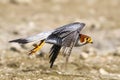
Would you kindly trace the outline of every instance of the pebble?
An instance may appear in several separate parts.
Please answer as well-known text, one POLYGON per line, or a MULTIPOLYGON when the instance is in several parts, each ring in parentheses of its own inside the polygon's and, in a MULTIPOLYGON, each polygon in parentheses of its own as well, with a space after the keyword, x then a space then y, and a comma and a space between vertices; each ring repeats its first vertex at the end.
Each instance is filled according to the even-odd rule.
POLYGON ((99 69, 100 74, 104 75, 108 75, 109 73, 107 71, 102 68, 99 69))
POLYGON ((83 59, 85 59, 89 57, 89 55, 87 53, 83 52, 80 54, 80 58, 83 59))

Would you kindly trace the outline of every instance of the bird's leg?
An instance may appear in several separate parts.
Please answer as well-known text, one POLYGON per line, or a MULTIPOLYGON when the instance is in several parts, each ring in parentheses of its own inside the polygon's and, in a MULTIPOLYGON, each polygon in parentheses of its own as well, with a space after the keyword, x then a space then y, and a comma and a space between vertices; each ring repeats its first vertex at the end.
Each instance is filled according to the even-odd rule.
POLYGON ((71 47, 68 52, 66 58, 66 64, 68 62, 69 58, 70 55, 73 47, 71 47))
POLYGON ((67 65, 71 52, 74 45, 74 43, 72 42, 69 49, 67 51, 66 58, 65 69, 67 69, 67 65))
POLYGON ((45 41, 44 40, 40 40, 42 41, 37 45, 38 44, 32 45, 35 47, 30 51, 29 55, 31 55, 35 53, 42 48, 42 47, 45 43, 45 41))
POLYGON ((68 47, 63 46, 61 53, 62 53, 64 57, 66 56, 67 48, 68 47))

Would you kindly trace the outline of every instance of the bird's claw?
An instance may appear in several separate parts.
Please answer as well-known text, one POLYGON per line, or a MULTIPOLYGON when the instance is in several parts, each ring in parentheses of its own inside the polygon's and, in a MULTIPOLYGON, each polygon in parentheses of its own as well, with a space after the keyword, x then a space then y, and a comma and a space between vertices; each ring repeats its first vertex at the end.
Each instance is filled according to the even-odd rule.
POLYGON ((32 45, 35 47, 30 51, 29 55, 33 55, 35 53, 39 50, 41 49, 45 42, 43 39, 38 45, 36 44, 32 45))

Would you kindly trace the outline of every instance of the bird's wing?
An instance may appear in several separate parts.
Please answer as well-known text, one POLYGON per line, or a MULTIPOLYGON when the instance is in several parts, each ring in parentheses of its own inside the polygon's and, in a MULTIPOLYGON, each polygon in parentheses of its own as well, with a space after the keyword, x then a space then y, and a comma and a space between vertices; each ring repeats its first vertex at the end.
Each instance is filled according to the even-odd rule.
POLYGON ((73 23, 71 23, 63 26, 56 29, 55 30, 53 33, 54 34, 62 34, 69 31, 74 31, 78 29, 79 27, 80 31, 79 29, 80 32, 85 25, 84 23, 76 22, 73 23))
POLYGON ((77 35, 81 33, 80 32, 83 28, 85 25, 84 23, 75 22, 75 23, 68 24, 56 29, 54 29, 56 30, 51 33, 53 34, 50 34, 46 40, 47 43, 50 43, 59 45, 66 46, 66 44, 70 44, 70 40, 71 38, 72 40, 74 36, 79 36, 77 35), (69 41, 68 43, 65 42, 69 41), (62 42, 59 41, 63 40, 62 41, 62 42))
POLYGON ((69 47, 70 47, 71 44, 77 41, 79 37, 79 33, 76 31, 71 32, 68 36, 67 34, 67 36, 62 38, 62 46, 69 47))
POLYGON ((55 30, 50 31, 42 32, 36 35, 25 38, 22 38, 9 41, 10 42, 16 42, 22 44, 24 44, 35 41, 40 41, 45 39, 55 30))

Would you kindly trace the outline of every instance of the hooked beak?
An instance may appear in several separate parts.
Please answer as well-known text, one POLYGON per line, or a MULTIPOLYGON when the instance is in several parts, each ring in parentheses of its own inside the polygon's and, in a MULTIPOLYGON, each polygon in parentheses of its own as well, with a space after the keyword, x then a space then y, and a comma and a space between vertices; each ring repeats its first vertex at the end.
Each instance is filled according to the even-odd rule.
POLYGON ((89 43, 93 44, 93 41, 91 40, 87 43, 89 43))

